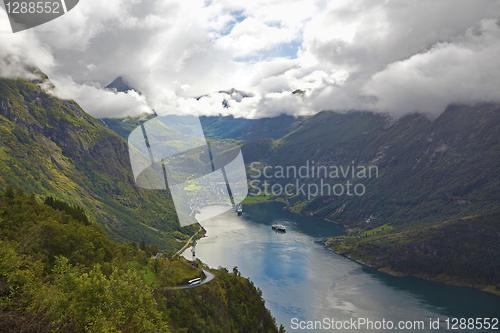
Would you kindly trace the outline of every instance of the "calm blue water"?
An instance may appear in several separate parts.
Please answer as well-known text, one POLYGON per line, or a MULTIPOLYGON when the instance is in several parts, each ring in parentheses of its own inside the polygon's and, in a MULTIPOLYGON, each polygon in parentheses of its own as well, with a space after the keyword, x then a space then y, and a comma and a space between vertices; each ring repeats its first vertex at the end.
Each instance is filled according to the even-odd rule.
MULTIPOLYGON (((399 330, 406 332, 430 332, 447 331, 443 321, 447 317, 470 318, 500 318, 500 297, 491 295, 471 289, 445 285, 408 277, 394 277, 364 266, 331 252, 322 243, 314 242, 343 233, 343 227, 331 223, 284 211, 281 203, 264 203, 244 206, 244 214, 238 217, 232 210, 202 223, 208 235, 199 241, 196 247, 196 256, 211 267, 223 266, 230 270, 236 265, 243 275, 250 278, 262 290, 266 304, 279 324, 283 324, 288 332, 344 332, 349 330, 336 330, 320 329, 304 330, 296 329, 291 319, 296 318, 295 324, 301 321, 321 321, 332 318, 336 320, 357 320, 363 318, 372 322, 386 320, 396 325, 401 321, 424 321, 425 329, 399 330), (271 226, 276 222, 287 226, 287 232, 283 234, 272 231, 271 226), (429 318, 440 319, 440 329, 429 330, 429 318)), ((352 332, 388 332, 392 330, 377 330, 358 326, 352 332)), ((191 251, 185 251, 186 258, 191 256, 191 251)), ((500 323, 494 331, 500 332, 500 323)), ((461 330, 465 332, 480 330, 461 330)))

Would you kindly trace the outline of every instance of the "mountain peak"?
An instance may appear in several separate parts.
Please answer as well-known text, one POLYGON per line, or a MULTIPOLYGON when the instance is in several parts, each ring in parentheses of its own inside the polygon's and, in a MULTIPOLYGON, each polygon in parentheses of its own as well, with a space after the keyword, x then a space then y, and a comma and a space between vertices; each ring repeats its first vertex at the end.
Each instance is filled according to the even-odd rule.
POLYGON ((130 90, 134 90, 129 84, 123 77, 120 76, 118 77, 108 85, 105 87, 106 89, 115 90, 119 92, 126 92, 130 90))

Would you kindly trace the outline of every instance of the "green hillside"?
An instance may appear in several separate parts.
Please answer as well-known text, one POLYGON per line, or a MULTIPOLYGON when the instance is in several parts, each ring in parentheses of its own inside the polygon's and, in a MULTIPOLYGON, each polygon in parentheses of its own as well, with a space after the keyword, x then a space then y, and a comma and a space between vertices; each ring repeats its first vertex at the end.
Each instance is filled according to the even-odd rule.
MULTIPOLYGON (((299 179, 301 184, 317 184, 319 188, 322 180, 332 186, 339 183, 363 184, 366 193, 362 195, 336 195, 325 186, 324 195, 311 196, 310 201, 301 193, 297 196, 281 196, 287 199, 290 206, 299 206, 302 212, 352 227, 371 228, 388 223, 396 225, 414 226, 451 219, 500 211, 500 141, 500 105, 485 105, 469 106, 451 106, 438 118, 432 121, 421 115, 410 115, 395 121, 374 113, 355 112, 340 114, 329 112, 322 112, 306 120, 299 129, 274 142, 254 141, 244 144, 242 148, 247 166, 255 160, 263 163, 258 167, 270 166, 275 172, 278 166, 294 166, 298 168, 309 163, 309 171, 320 166, 328 168, 328 176, 323 172, 318 176, 299 179), (355 177, 350 171, 344 176, 340 170, 338 178, 330 177, 331 167, 356 168, 355 177), (371 176, 356 173, 364 167, 368 171, 371 165, 373 172, 371 176), (258 154, 264 158, 257 159, 258 154)), ((277 177, 271 172, 273 176, 268 182, 281 184, 294 183, 298 177, 277 177)))
POLYGON ((126 141, 104 126, 102 122, 94 119, 83 111, 75 102, 58 99, 50 96, 40 89, 37 83, 21 79, 17 80, 0 79, 0 189, 5 189, 7 185, 24 188, 27 193, 34 193, 41 202, 48 195, 82 207, 91 220, 101 226, 106 235, 115 241, 144 240, 148 243, 155 243, 163 249, 172 250, 180 246, 173 236, 191 235, 198 230, 197 226, 180 228, 172 201, 167 191, 147 190, 136 187, 131 169, 126 141))
POLYGON ((500 293, 500 176, 500 105, 482 104, 474 106, 451 106, 436 119, 431 120, 421 115, 410 115, 397 120, 366 112, 352 112, 345 114, 322 112, 306 120, 298 129, 278 140, 265 139, 248 142, 242 146, 250 181, 260 180, 259 187, 251 189, 254 194, 264 190, 262 183, 267 180, 269 196, 258 196, 259 199, 284 199, 290 209, 345 225, 349 230, 349 236, 332 238, 326 244, 332 250, 388 272, 431 279, 443 282, 464 285, 500 293), (336 195, 332 192, 308 196, 307 192, 297 194, 297 178, 307 191, 309 184, 313 192, 325 183, 331 186, 351 184, 351 194, 355 185, 362 184, 366 187, 363 195, 336 195), (283 176, 279 173, 280 165, 285 171, 289 167, 302 168, 305 176, 308 165, 310 178, 283 176), (274 196, 271 191, 273 184, 278 190, 291 183, 291 195, 274 196), (371 178, 357 173, 363 168, 375 167, 371 178), (339 167, 338 177, 330 177, 331 168, 339 167), (326 166, 329 174, 317 173, 320 166, 326 166), (355 168, 354 178, 351 172, 342 173, 342 168, 355 168), (262 175, 265 167, 269 178, 262 175), (260 162, 252 167, 251 162, 260 162))
POLYGON ((400 275, 410 275, 437 280, 443 282, 469 286, 493 292, 500 294, 500 213, 477 217, 465 218, 437 223, 431 226, 419 227, 407 229, 387 227, 361 232, 354 230, 350 230, 349 235, 331 238, 325 243, 328 247, 337 253, 355 258, 369 265, 390 273, 400 275))
POLYGON ((154 118, 156 115, 144 115, 141 117, 113 118, 103 118, 99 120, 108 128, 113 131, 126 140, 127 140, 130 133, 136 128, 148 120, 154 118))
POLYGON ((27 196, 22 189, 14 190, 8 186, 5 193, 0 193, 0 332, 162 332, 187 332, 191 333, 210 332, 285 332, 276 327, 275 320, 265 307, 261 291, 250 281, 242 277, 236 268, 230 274, 225 268, 214 271, 217 278, 205 285, 189 290, 173 290, 167 288, 199 275, 201 271, 182 260, 148 259, 148 252, 154 254, 154 246, 137 245, 133 241, 128 244, 118 244, 109 240, 95 223, 86 225, 78 209, 60 201, 54 204, 63 210, 51 208, 54 201, 48 200, 48 205, 37 202, 34 194, 27 196))

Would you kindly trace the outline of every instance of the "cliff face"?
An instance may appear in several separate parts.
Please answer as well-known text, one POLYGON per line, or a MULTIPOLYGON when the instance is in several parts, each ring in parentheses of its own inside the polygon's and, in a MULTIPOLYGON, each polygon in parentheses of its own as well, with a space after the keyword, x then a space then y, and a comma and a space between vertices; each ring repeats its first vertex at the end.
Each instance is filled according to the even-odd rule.
POLYGON ((112 239, 120 241, 133 239, 137 241, 156 242, 161 248, 173 249, 179 246, 171 234, 176 231, 187 234, 192 234, 192 228, 180 229, 174 209, 168 192, 143 190, 135 185, 130 165, 127 145, 126 141, 87 114, 73 101, 61 100, 47 94, 34 82, 20 79, 16 80, 0 79, 0 189, 10 184, 16 187, 23 187, 27 192, 35 193, 41 197, 49 194, 73 204, 80 204, 92 219, 97 222, 112 239))

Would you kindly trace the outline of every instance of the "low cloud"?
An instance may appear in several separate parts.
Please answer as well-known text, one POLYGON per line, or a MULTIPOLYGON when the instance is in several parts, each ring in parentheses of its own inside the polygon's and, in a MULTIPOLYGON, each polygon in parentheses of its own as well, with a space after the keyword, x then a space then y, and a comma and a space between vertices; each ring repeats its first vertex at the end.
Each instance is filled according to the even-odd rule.
POLYGON ((0 77, 11 78, 9 79, 20 77, 31 79, 38 77, 33 72, 33 66, 38 65, 45 68, 50 69, 54 67, 55 61, 50 49, 41 43, 37 37, 33 32, 29 31, 15 35, 10 33, 11 29, 6 12, 0 6, 0 77))
POLYGON ((461 38, 456 38, 453 42, 436 44, 429 51, 415 55, 407 59, 390 64, 386 69, 377 73, 369 80, 365 86, 366 93, 377 98, 376 110, 390 113, 396 115, 401 115, 411 112, 420 112, 433 115, 442 110, 451 103, 500 102, 500 36, 500 27, 497 20, 485 20, 476 28, 470 28, 461 38))
POLYGON ((63 17, 22 33, 10 34, 6 12, 0 8, 0 77, 31 76, 24 63, 34 64, 47 73, 58 89, 57 96, 74 99, 89 113, 96 117, 118 117, 146 112, 221 115, 252 118, 275 116, 284 113, 294 115, 309 115, 324 110, 346 111, 356 109, 384 113, 397 117, 414 112, 421 112, 435 118, 451 103, 500 102, 499 79, 500 29, 497 22, 500 17, 500 3, 494 0, 390 1, 375 0, 324 1, 258 1, 247 3, 226 0, 202 1, 119 0, 115 1, 85 0, 63 17), (123 76, 136 91, 118 93, 102 89, 118 76, 123 76))
POLYGON ((64 99, 72 99, 78 101, 79 105, 85 110, 92 110, 92 114, 104 118, 111 118, 141 115, 145 113, 154 113, 144 96, 133 90, 126 92, 120 92, 104 89, 98 84, 94 85, 84 84, 76 84, 70 77, 51 79, 51 81, 56 88, 46 91, 50 94, 56 97, 64 99))

